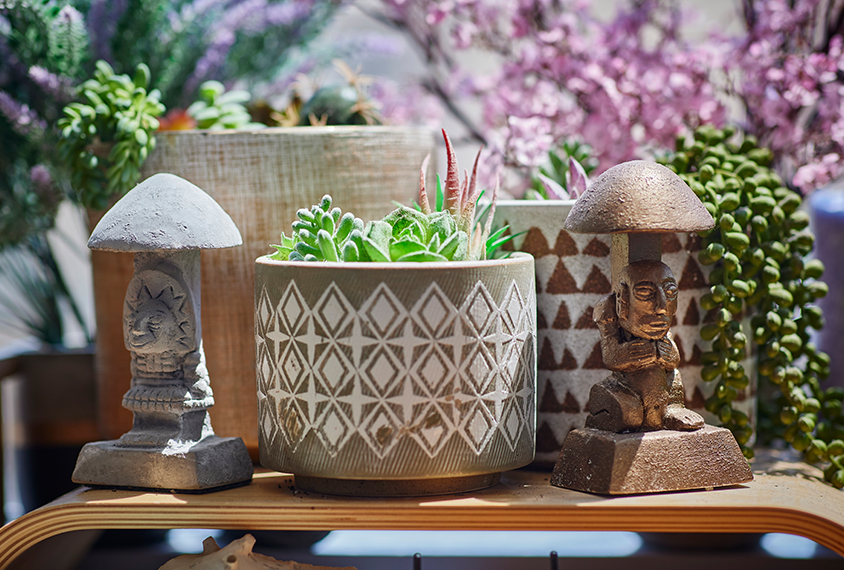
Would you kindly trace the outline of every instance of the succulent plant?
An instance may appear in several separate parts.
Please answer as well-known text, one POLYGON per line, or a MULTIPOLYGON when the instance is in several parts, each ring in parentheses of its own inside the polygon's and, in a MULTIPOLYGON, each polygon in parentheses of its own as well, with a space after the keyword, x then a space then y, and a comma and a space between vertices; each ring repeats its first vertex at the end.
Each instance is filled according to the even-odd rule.
POLYGON ((411 262, 476 260, 489 258, 493 251, 512 237, 505 235, 506 227, 489 235, 498 187, 497 182, 485 227, 475 220, 476 204, 482 193, 477 186, 477 173, 480 151, 477 156, 471 177, 459 180, 456 158, 450 139, 443 130, 448 158, 448 166, 445 187, 437 180, 437 197, 434 211, 429 205, 425 183, 425 178, 429 157, 424 160, 420 172, 419 209, 401 206, 380 220, 365 224, 350 213, 343 214, 339 208, 332 208, 332 198, 327 195, 310 209, 299 209, 290 238, 282 234, 282 243, 274 246, 278 250, 272 257, 279 260, 308 261, 388 261, 411 262))
POLYGON ((147 93, 150 77, 149 69, 143 64, 138 65, 133 79, 126 75, 116 75, 109 64, 102 60, 97 62, 94 77, 81 85, 77 91, 84 101, 67 104, 58 123, 61 134, 59 146, 60 157, 71 170, 71 183, 82 204, 90 208, 105 209, 111 197, 123 195, 137 183, 141 164, 155 147, 154 131, 160 126, 157 117, 164 112, 157 89, 147 93))
POLYGON ((199 93, 199 99, 188 107, 187 114, 195 120, 197 128, 211 130, 234 129, 254 129, 265 128, 264 124, 253 122, 244 104, 250 100, 250 95, 247 91, 237 90, 226 91, 224 85, 217 81, 207 81, 200 86, 199 93))
POLYGON ((780 435, 810 462, 830 461, 825 478, 839 488, 844 487, 844 419, 841 408, 844 392, 838 388, 823 389, 819 383, 829 375, 829 357, 810 342, 810 331, 823 326, 822 312, 813 302, 827 293, 827 287, 820 279, 824 268, 820 260, 806 260, 814 241, 806 211, 800 209, 801 196, 783 185, 781 178, 767 167, 773 157, 770 150, 758 147, 753 137, 739 137, 731 127, 721 130, 705 125, 695 131, 693 139, 679 138, 676 151, 661 161, 680 175, 701 199, 718 224, 711 230, 702 233, 703 249, 698 256, 702 263, 715 266, 709 276, 710 292, 702 297, 700 306, 714 316, 714 321, 701 327, 701 338, 712 343, 712 349, 703 354, 702 379, 718 383, 714 393, 704 405, 734 432, 748 457, 753 450, 745 446, 752 433, 747 416, 731 406, 736 396, 750 381, 741 363, 751 342, 758 344, 758 370, 760 377, 760 431, 780 435), (774 413, 765 411, 766 386, 775 387, 777 394, 774 413), (740 319, 750 313, 751 330, 745 330, 740 319))
POLYGON ((363 125, 375 125, 383 122, 377 106, 368 95, 367 86, 372 82, 372 78, 353 70, 342 60, 333 60, 334 67, 345 82, 319 87, 306 75, 300 75, 293 85, 291 102, 284 111, 268 113, 270 120, 281 126, 363 125))
POLYGON ((592 150, 590 146, 575 140, 566 142, 556 149, 549 150, 547 163, 539 168, 531 180, 531 186, 524 194, 523 199, 575 199, 584 192, 589 183, 589 176, 597 166, 597 160, 591 156, 592 150))

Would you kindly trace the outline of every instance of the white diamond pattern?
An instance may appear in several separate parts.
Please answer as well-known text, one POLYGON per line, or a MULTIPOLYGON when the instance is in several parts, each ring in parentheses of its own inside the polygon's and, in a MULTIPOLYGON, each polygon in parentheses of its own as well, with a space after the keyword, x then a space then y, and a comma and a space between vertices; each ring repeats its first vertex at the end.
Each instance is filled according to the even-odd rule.
POLYGON ((294 448, 312 431, 332 457, 353 439, 361 440, 379 457, 385 457, 404 438, 410 438, 431 458, 456 437, 475 454, 481 454, 498 432, 512 451, 526 434, 532 438, 534 413, 532 372, 535 362, 533 331, 535 294, 529 289, 524 298, 515 283, 511 284, 499 307, 480 280, 457 308, 435 282, 430 285, 409 310, 383 282, 356 309, 335 283, 330 284, 311 308, 294 281, 290 283, 276 303, 265 287, 257 304, 256 327, 259 427, 268 444, 281 437, 294 448))

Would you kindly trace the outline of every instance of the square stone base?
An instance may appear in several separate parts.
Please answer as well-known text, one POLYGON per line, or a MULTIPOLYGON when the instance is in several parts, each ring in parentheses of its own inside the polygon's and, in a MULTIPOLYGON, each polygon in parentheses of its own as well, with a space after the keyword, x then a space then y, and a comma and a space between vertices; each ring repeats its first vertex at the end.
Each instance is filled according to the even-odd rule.
POLYGON ((550 484, 560 487, 601 494, 621 495, 722 487, 751 481, 753 476, 748 464, 731 432, 726 429, 707 425, 700 430, 688 432, 665 430, 622 434, 587 428, 572 430, 566 438, 554 469, 550 484))
POLYGON ((253 467, 249 454, 241 438, 210 436, 184 449, 176 447, 148 447, 120 445, 119 440, 95 442, 86 444, 80 453, 72 477, 75 483, 86 485, 180 492, 205 492, 251 482, 253 467))

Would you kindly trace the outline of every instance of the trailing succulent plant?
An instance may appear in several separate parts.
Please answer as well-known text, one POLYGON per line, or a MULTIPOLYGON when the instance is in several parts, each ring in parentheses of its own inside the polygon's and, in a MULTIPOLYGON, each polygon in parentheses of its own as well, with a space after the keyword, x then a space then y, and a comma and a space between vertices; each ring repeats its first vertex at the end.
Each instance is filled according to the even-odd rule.
POLYGON ((222 83, 218 81, 207 81, 200 86, 199 93, 199 99, 188 107, 186 113, 196 121, 196 128, 210 130, 235 129, 254 129, 265 128, 263 124, 254 122, 244 104, 252 98, 248 92, 241 90, 234 90, 226 91, 222 83))
POLYGON ((560 200, 575 199, 586 190, 589 183, 589 176, 597 166, 598 162, 592 155, 592 150, 590 146, 575 140, 566 142, 556 149, 549 150, 547 163, 539 168, 531 180, 531 185, 522 197, 526 199, 555 199, 560 200))
POLYGON ((460 182, 455 153, 448 137, 443 130, 448 158, 447 174, 444 187, 437 176, 437 195, 434 209, 429 205, 425 179, 429 156, 423 162, 420 173, 419 209, 401 206, 380 220, 364 224, 361 219, 332 206, 331 196, 326 195, 319 204, 298 211, 291 237, 282 234, 282 241, 272 259, 298 261, 388 261, 413 262, 479 260, 488 258, 495 249, 511 238, 504 235, 506 228, 490 233, 498 187, 495 188, 485 227, 475 220, 476 204, 482 193, 477 185, 477 173, 480 151, 476 158, 471 177, 460 182))
POLYGON ((61 134, 59 147, 60 157, 71 170, 71 183, 82 204, 90 208, 105 209, 111 196, 122 195, 137 183, 141 164, 155 147, 154 131, 159 127, 158 117, 165 111, 158 90, 147 92, 151 74, 145 64, 138 64, 133 79, 124 74, 118 76, 107 62, 101 60, 96 63, 94 77, 81 85, 77 91, 82 101, 67 105, 58 124, 61 134))
POLYGON ((739 391, 748 385, 749 378, 741 363, 751 342, 758 344, 758 370, 760 377, 760 434, 783 437, 810 462, 830 461, 824 477, 838 488, 844 487, 844 415, 841 410, 844 393, 840 388, 823 389, 820 384, 829 374, 829 358, 810 341, 810 330, 823 327, 822 313, 813 302, 827 293, 827 287, 820 279, 824 269, 820 260, 806 260, 814 242, 807 213, 800 209, 801 196, 783 185, 781 178, 768 167, 773 155, 769 149, 758 147, 753 136, 739 137, 731 127, 721 130, 705 125, 696 130, 693 139, 679 137, 676 150, 661 161, 678 173, 701 199, 716 221, 714 229, 702 233, 703 248, 699 255, 700 262, 714 267, 709 277, 710 291, 700 299, 703 310, 714 311, 715 321, 701 328, 701 337, 713 345, 703 356, 702 379, 717 383, 714 394, 705 401, 706 410, 718 415, 722 423, 732 430, 748 458, 754 453, 746 445, 752 433, 747 416, 731 406, 739 391), (766 413, 764 397, 767 384, 776 395, 774 413, 766 413), (752 330, 745 330, 741 321, 749 313, 752 330))

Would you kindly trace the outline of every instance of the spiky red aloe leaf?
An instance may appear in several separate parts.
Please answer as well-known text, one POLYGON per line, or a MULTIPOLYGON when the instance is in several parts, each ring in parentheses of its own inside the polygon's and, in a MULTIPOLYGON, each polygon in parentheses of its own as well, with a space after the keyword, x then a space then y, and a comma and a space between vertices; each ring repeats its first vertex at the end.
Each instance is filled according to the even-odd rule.
POLYGON ((477 173, 479 162, 480 157, 483 149, 483 145, 481 145, 475 159, 472 173, 469 184, 468 193, 468 200, 473 203, 477 201, 480 190, 477 186, 477 173))
POLYGON ((468 202, 468 173, 464 172, 464 178, 461 184, 461 209, 455 216, 458 228, 469 233, 471 229, 474 215, 474 205, 468 202))
POLYGON ((426 173, 431 155, 430 153, 426 155, 421 166, 420 173, 419 200, 420 207, 423 214, 427 215, 431 213, 430 205, 429 204, 425 183, 426 173))
POLYGON ((468 232, 473 222, 476 204, 480 194, 480 190, 477 185, 477 173, 479 161, 483 146, 481 146, 476 156, 471 177, 468 177, 468 173, 465 174, 469 180, 465 197, 462 206, 462 210, 458 220, 458 226, 468 232))
POLYGON ((445 208, 455 216, 459 216, 461 209, 461 200, 459 174, 455 151, 445 129, 442 129, 445 143, 447 158, 447 173, 444 187, 445 203, 445 208))

